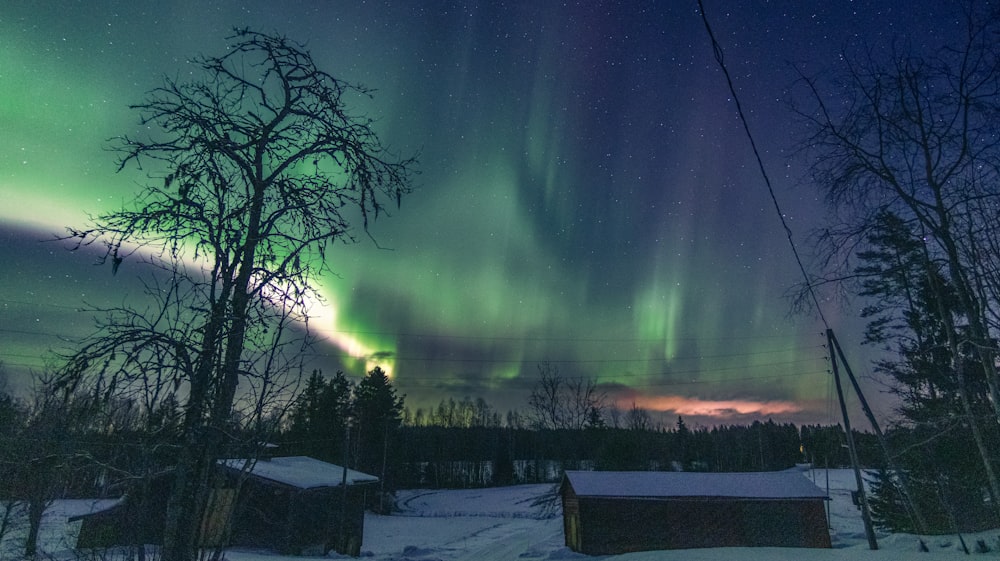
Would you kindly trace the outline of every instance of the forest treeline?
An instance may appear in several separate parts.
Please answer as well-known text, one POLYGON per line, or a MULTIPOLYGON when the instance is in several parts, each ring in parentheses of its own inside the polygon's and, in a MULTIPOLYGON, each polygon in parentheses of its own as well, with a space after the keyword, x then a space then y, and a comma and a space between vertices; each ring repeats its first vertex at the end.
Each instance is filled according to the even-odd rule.
MULTIPOLYGON (((384 479, 388 488, 469 487, 557 481, 565 469, 725 471, 761 471, 786 469, 803 462, 840 467, 850 465, 844 432, 840 426, 801 426, 769 420, 748 424, 690 428, 681 416, 668 426, 653 422, 654 412, 633 406, 624 411, 606 398, 591 380, 564 376, 551 364, 539 365, 539 378, 522 409, 501 412, 482 398, 444 399, 434 408, 409 409, 403 396, 396 396, 388 378, 377 385, 392 396, 380 398, 383 414, 369 416, 374 422, 359 417, 352 403, 352 382, 341 373, 328 378, 315 372, 295 403, 279 423, 273 439, 282 455, 304 455, 365 470, 384 479), (372 449, 362 453, 357 446, 366 446, 372 449), (384 433, 372 441, 372 433, 384 433)), ((883 465, 877 445, 871 434, 855 432, 863 462, 872 469, 883 465)))
MULTIPOLYGON (((751 424, 690 428, 680 416, 673 425, 613 426, 612 406, 599 410, 594 423, 578 428, 550 428, 531 423, 529 412, 510 411, 502 415, 483 399, 444 399, 434 411, 411 411, 382 370, 376 368, 357 383, 341 373, 328 377, 314 371, 298 401, 254 429, 234 419, 230 427, 236 445, 222 453, 229 458, 304 455, 374 474, 384 482, 384 491, 406 488, 464 488, 558 481, 565 469, 711 471, 762 471, 786 469, 804 462, 833 467, 850 466, 842 427, 756 421, 751 424)), ((179 439, 182 418, 178 405, 169 401, 148 412, 138 403, 121 399, 109 410, 107 402, 82 394, 68 401, 39 398, 28 403, 4 394, 0 400, 0 499, 47 502, 57 498, 108 497, 126 493, 130 484, 170 468, 183 441, 179 439)), ((864 464, 871 469, 883 466, 872 434, 855 432, 864 464)))
MULTIPOLYGON (((676 427, 637 429, 602 427, 575 429, 535 429, 500 426, 449 427, 445 426, 403 426, 399 434, 399 458, 397 482, 405 487, 468 487, 557 481, 563 470, 629 470, 708 471, 730 472, 783 470, 817 457, 820 466, 845 467, 850 465, 841 426, 802 426, 757 421, 749 425, 731 425, 688 429, 681 420, 676 427)), ((877 446, 870 434, 855 433, 862 446, 864 460, 871 466, 879 465, 877 446)))

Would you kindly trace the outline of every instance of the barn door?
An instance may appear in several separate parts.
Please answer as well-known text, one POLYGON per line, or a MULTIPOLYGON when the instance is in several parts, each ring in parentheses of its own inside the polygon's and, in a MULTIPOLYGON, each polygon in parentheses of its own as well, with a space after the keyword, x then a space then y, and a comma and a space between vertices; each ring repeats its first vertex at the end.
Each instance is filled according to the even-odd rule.
POLYGON ((570 548, 571 550, 579 552, 581 549, 581 542, 579 528, 579 513, 574 512, 566 516, 566 525, 565 529, 566 535, 566 546, 570 548))
POLYGON ((224 545, 226 527, 232 512, 236 493, 235 489, 216 488, 211 490, 203 519, 201 524, 199 546, 204 547, 218 547, 224 545))

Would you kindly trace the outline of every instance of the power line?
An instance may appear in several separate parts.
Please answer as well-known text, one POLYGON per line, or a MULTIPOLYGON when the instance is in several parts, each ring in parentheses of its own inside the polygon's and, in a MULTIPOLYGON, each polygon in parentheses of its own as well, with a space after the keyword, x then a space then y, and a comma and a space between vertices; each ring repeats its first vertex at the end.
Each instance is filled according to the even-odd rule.
MULTIPOLYGON (((786 367, 798 364, 810 363, 820 360, 825 360, 825 357, 814 357, 806 359, 760 364, 748 366, 744 365, 710 368, 694 368, 682 370, 673 370, 648 373, 628 372, 618 373, 611 375, 597 376, 598 379, 611 377, 617 378, 648 378, 700 374, 707 374, 732 371, 782 367, 786 367)), ((445 381, 454 380, 456 376, 431 376, 422 375, 414 378, 403 378, 407 380, 414 380, 445 381)), ((581 380, 592 379, 587 376, 560 376, 569 380, 581 380)), ((523 360, 517 362, 526 363, 536 362, 542 363, 551 361, 537 361, 523 360)), ((533 382, 535 378, 523 378, 533 382)))
POLYGON ((750 143, 751 147, 775 210, 786 235, 788 242, 806 286, 807 290, 826 329, 830 329, 817 295, 795 244, 792 232, 786 221, 785 216, 778 201, 753 135, 730 74, 724 60, 724 54, 721 46, 717 40, 707 18, 702 0, 698 0, 698 5, 701 17, 711 42, 715 59, 725 78, 745 133, 750 143))
MULTIPOLYGON (((628 383, 629 388, 665 387, 719 384, 730 384, 736 382, 753 382, 787 378, 793 378, 824 375, 829 376, 828 369, 780 374, 774 374, 759 376, 746 376, 735 378, 724 378, 689 380, 680 380, 640 383, 628 383)), ((431 378, 421 377, 398 379, 397 384, 403 387, 425 386, 438 387, 443 385, 447 386, 446 382, 452 381, 457 382, 463 382, 462 378, 454 377, 450 378, 438 377, 431 378)), ((598 376, 591 379, 596 382, 606 384, 616 382, 619 376, 598 376)), ((533 384, 535 379, 520 379, 512 380, 513 385, 533 384)), ((576 377, 569 377, 565 379, 572 380, 576 377)), ((720 372, 721 370, 707 372, 720 372)), ((475 380, 480 383, 483 380, 475 380)))
MULTIPOLYGON (((535 337, 459 335, 452 334, 376 331, 365 331, 335 330, 330 333, 353 335, 376 335, 403 338, 409 337, 418 338, 437 338, 471 340, 520 341, 549 342, 555 341, 604 343, 611 342, 621 342, 625 343, 640 342, 654 343, 663 341, 663 337, 651 338, 603 337, 599 338, 587 337, 535 337)), ((742 335, 740 336, 716 337, 674 337, 670 340, 679 341, 728 341, 774 339, 787 338, 787 335, 742 335)))
POLYGON ((79 312, 86 312, 91 311, 95 312, 100 310, 79 305, 75 306, 62 304, 57 304, 46 302, 35 302, 15 300, 0 298, 0 303, 5 304, 12 304, 16 305, 37 307, 42 306, 47 307, 67 309, 79 312))
MULTIPOLYGON (((534 359, 521 357, 517 358, 470 358, 428 357, 414 357, 393 355, 386 358, 398 363, 403 362, 481 363, 486 364, 525 363, 534 363, 549 362, 555 364, 619 364, 661 362, 665 361, 678 362, 700 361, 730 358, 743 358, 790 353, 796 353, 824 349, 819 345, 806 347, 796 347, 741 353, 731 353, 707 355, 694 355, 670 357, 636 358, 613 359, 609 358, 587 359, 564 359, 542 358, 534 359)), ((301 356, 313 358, 322 358, 348 360, 359 360, 369 358, 365 356, 357 356, 347 353, 306 353, 301 356)), ((25 358, 46 358, 33 354, 8 352, 0 353, 0 357, 25 358)))
MULTIPOLYGON (((391 355, 385 357, 396 362, 405 362, 494 363, 545 362, 561 364, 594 364, 637 363, 671 361, 686 361, 728 358, 741 358, 824 349, 820 344, 816 346, 788 348, 744 353, 733 353, 710 355, 693 355, 669 357, 610 359, 603 358, 595 359, 560 359, 551 357, 534 359, 521 357, 517 358, 460 358, 438 357, 419 357, 391 355)), ((317 353, 305 353, 304 356, 320 358, 363 359, 369 357, 352 355, 348 353, 317 353)))
MULTIPOLYGON (((595 343, 646 343, 651 344, 664 342, 664 337, 535 337, 442 334, 438 333, 398 332, 388 331, 367 331, 336 330, 326 332, 347 335, 367 335, 389 337, 397 339, 414 338, 470 340, 479 341, 558 342, 595 343)), ((778 334, 774 335, 747 335, 719 337, 704 337, 700 336, 678 337, 671 337, 670 341, 703 343, 707 342, 752 341, 787 339, 789 335, 778 334)), ((10 333, 56 337, 62 337, 73 340, 78 340, 82 337, 74 336, 72 337, 51 331, 0 328, 0 333, 10 333)))

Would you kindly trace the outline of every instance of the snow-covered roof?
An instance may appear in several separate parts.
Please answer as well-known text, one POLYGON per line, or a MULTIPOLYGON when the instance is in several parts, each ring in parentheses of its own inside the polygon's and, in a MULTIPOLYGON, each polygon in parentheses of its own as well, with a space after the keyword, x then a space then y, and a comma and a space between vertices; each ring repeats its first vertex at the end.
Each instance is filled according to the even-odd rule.
POLYGON ((739 473, 666 472, 627 472, 567 471, 565 475, 577 496, 588 497, 629 497, 640 498, 697 497, 713 497, 763 499, 826 498, 827 494, 799 472, 795 471, 739 473))
MULTIPOLYGON (((343 483, 344 473, 343 467, 306 456, 291 456, 257 460, 249 472, 254 476, 302 489, 325 487, 337 487, 343 483)), ((347 485, 379 481, 377 477, 347 468, 347 485)), ((220 463, 232 469, 239 470, 243 469, 248 460, 242 459, 220 460, 220 463)))
POLYGON ((94 515, 98 515, 117 508, 124 504, 125 496, 112 499, 86 499, 64 500, 59 501, 60 509, 60 513, 66 516, 68 522, 74 522, 94 515))

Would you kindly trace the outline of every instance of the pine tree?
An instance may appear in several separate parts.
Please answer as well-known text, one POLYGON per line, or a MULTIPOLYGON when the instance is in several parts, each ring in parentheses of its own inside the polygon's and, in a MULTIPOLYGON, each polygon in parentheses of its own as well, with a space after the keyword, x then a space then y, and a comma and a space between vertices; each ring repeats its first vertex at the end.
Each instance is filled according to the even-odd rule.
POLYGON ((307 382, 305 388, 289 414, 289 427, 285 434, 286 449, 297 453, 340 465, 344 462, 344 443, 348 424, 351 414, 353 385, 340 370, 328 381, 319 370, 314 370, 307 382))
POLYGON ((356 445, 357 469, 379 476, 383 491, 391 491, 393 487, 393 474, 398 467, 399 459, 392 444, 393 439, 402 423, 404 404, 404 397, 398 396, 387 374, 380 367, 376 367, 354 388, 354 433, 353 438, 356 445))

